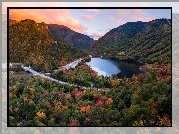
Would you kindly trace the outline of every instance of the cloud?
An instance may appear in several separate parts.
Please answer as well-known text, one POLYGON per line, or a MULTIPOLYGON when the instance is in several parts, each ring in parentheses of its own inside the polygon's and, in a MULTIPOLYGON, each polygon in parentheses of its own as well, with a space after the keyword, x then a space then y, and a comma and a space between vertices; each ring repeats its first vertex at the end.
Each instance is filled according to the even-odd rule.
MULTIPOLYGON (((112 17, 109 19, 121 25, 126 23, 127 22, 119 19, 117 20, 112 17)), ((110 29, 109 28, 109 30, 110 30, 110 29)))
POLYGON ((77 20, 73 18, 72 17, 69 11, 65 9, 11 9, 9 13, 11 19, 13 19, 19 21, 25 19, 31 19, 36 21, 37 23, 44 22, 49 24, 50 23, 62 25, 64 25, 77 32, 81 33, 85 30, 87 30, 87 27, 85 27, 77 20))
POLYGON ((90 15, 81 15, 80 18, 81 18, 88 21, 94 20, 94 17, 90 15))
POLYGON ((101 11, 97 9, 84 9, 84 11, 89 12, 91 12, 100 13, 101 11))
POLYGON ((134 10, 130 9, 131 10, 123 9, 117 9, 112 11, 113 16, 115 16, 115 18, 112 17, 111 20, 114 21, 119 24, 123 24, 127 22, 132 22, 141 21, 146 22, 156 19, 156 17, 154 16, 149 16, 147 12, 146 12, 141 9, 132 9, 134 10))
POLYGON ((153 20, 157 18, 153 16, 150 17, 147 17, 147 14, 149 13, 142 11, 144 10, 138 9, 136 9, 132 12, 131 10, 130 14, 132 18, 132 20, 139 21, 147 22, 153 20))
POLYGON ((89 36, 89 37, 95 39, 93 40, 98 40, 99 38, 103 36, 103 34, 99 34, 95 32, 94 32, 90 34, 88 32, 84 31, 83 34, 89 36))
POLYGON ((95 32, 92 33, 87 35, 90 37, 94 39, 95 40, 97 40, 103 36, 103 34, 99 34, 95 32))
POLYGON ((113 22, 114 18, 113 17, 110 18, 113 22))
POLYGON ((126 21, 118 20, 116 20, 117 23, 121 25, 126 23, 126 21))
POLYGON ((110 31, 111 29, 112 28, 108 29, 101 29, 97 31, 110 31))

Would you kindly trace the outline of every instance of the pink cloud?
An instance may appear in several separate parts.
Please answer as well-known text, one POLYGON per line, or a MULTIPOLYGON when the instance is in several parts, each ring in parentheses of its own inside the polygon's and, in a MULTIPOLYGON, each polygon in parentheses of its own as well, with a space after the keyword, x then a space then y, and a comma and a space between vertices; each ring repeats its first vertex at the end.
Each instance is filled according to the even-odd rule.
POLYGON ((118 20, 116 22, 121 25, 126 23, 126 21, 118 20))
POLYGON ((11 9, 9 13, 10 17, 10 19, 13 19, 19 21, 25 19, 32 19, 36 21, 37 23, 44 22, 49 24, 50 23, 62 25, 64 25, 77 32, 81 33, 85 30, 87 30, 87 27, 85 27, 77 20, 73 18, 72 17, 69 11, 65 9, 32 9, 11 9))
POLYGON ((109 18, 113 21, 115 20, 113 17, 109 18))
POLYGON ((123 21, 119 19, 117 20, 112 17, 111 20, 121 25, 126 23, 126 21, 123 21))
POLYGON ((116 9, 113 14, 117 17, 115 18, 120 18, 116 20, 119 20, 116 22, 121 24, 121 22, 131 22, 131 19, 133 22, 137 21, 141 21, 146 22, 156 19, 154 16, 147 17, 147 14, 149 14, 141 9, 128 10, 126 9, 116 9))
POLYGON ((148 13, 141 10, 143 9, 134 9, 133 13, 136 14, 144 15, 148 13))
POLYGON ((81 15, 80 18, 81 18, 88 21, 94 20, 94 17, 90 15, 81 15))
POLYGON ((124 9, 115 9, 117 10, 113 10, 117 13, 117 15, 122 16, 126 17, 124 16, 128 16, 132 13, 128 10, 124 9))

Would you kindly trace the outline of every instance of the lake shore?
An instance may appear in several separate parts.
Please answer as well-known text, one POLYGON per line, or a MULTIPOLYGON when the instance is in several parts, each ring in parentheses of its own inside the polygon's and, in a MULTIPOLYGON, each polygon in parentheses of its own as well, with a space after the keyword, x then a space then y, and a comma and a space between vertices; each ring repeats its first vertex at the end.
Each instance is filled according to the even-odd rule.
POLYGON ((93 57, 90 62, 86 62, 87 65, 91 65, 89 66, 100 75, 107 76, 105 75, 111 76, 115 76, 115 74, 118 78, 121 77, 119 78, 124 78, 125 76, 129 78, 130 78, 134 75, 133 74, 137 75, 143 72, 140 70, 140 66, 139 66, 135 64, 123 61, 116 60, 112 60, 109 58, 93 57))

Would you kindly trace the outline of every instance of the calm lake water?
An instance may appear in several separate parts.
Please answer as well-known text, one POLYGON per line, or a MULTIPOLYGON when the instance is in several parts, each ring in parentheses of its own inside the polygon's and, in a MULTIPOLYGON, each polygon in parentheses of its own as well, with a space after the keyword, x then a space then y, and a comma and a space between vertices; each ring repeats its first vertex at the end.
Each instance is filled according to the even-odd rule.
POLYGON ((121 61, 117 61, 108 59, 96 58, 91 58, 91 61, 90 62, 86 62, 86 64, 91 66, 92 69, 98 73, 98 75, 109 76, 113 75, 113 74, 117 75, 118 78, 122 78, 126 76, 127 77, 129 78, 133 76, 133 74, 134 74, 138 75, 137 74, 141 73, 140 69, 138 68, 140 67, 134 64, 121 61))

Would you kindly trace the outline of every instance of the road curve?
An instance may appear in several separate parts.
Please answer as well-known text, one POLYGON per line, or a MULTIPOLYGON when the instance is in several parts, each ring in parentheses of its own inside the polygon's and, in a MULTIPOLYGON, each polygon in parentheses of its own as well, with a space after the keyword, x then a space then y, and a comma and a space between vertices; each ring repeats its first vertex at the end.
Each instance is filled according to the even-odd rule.
MULTIPOLYGON (((57 82, 61 84, 72 85, 72 84, 65 82, 57 80, 51 77, 45 75, 34 70, 29 67, 26 67, 22 65, 22 68, 26 71, 30 72, 35 75, 38 76, 43 77, 41 78, 49 79, 49 80, 57 82)), ((70 68, 74 68, 77 64, 78 66, 79 61, 80 63, 82 59, 81 58, 77 60, 62 67, 68 69, 70 68)), ((78 86, 81 87, 84 89, 90 88, 88 87, 78 86)), ((73 85, 76 86, 78 85, 73 85)))
POLYGON ((70 63, 66 65, 61 67, 61 68, 66 69, 75 68, 78 64, 80 62, 84 59, 81 58, 77 60, 75 60, 75 61, 70 63))
MULTIPOLYGON (((60 81, 51 77, 45 75, 34 70, 29 67, 26 67, 22 64, 21 63, 22 68, 26 71, 28 71, 37 76, 39 76, 46 79, 57 82, 61 84, 72 86, 82 87, 80 88, 85 89, 97 89, 95 90, 100 91, 100 89, 98 88, 92 87, 94 88, 89 87, 79 86, 72 84, 66 82, 60 81)), ((67 66, 62 66, 67 69, 72 68, 74 68, 77 64, 78 66, 79 61, 80 63, 82 59, 81 58, 73 62, 66 65, 67 66)), ((107 88, 104 89, 103 87, 103 90, 107 91, 111 91, 107 88)))

